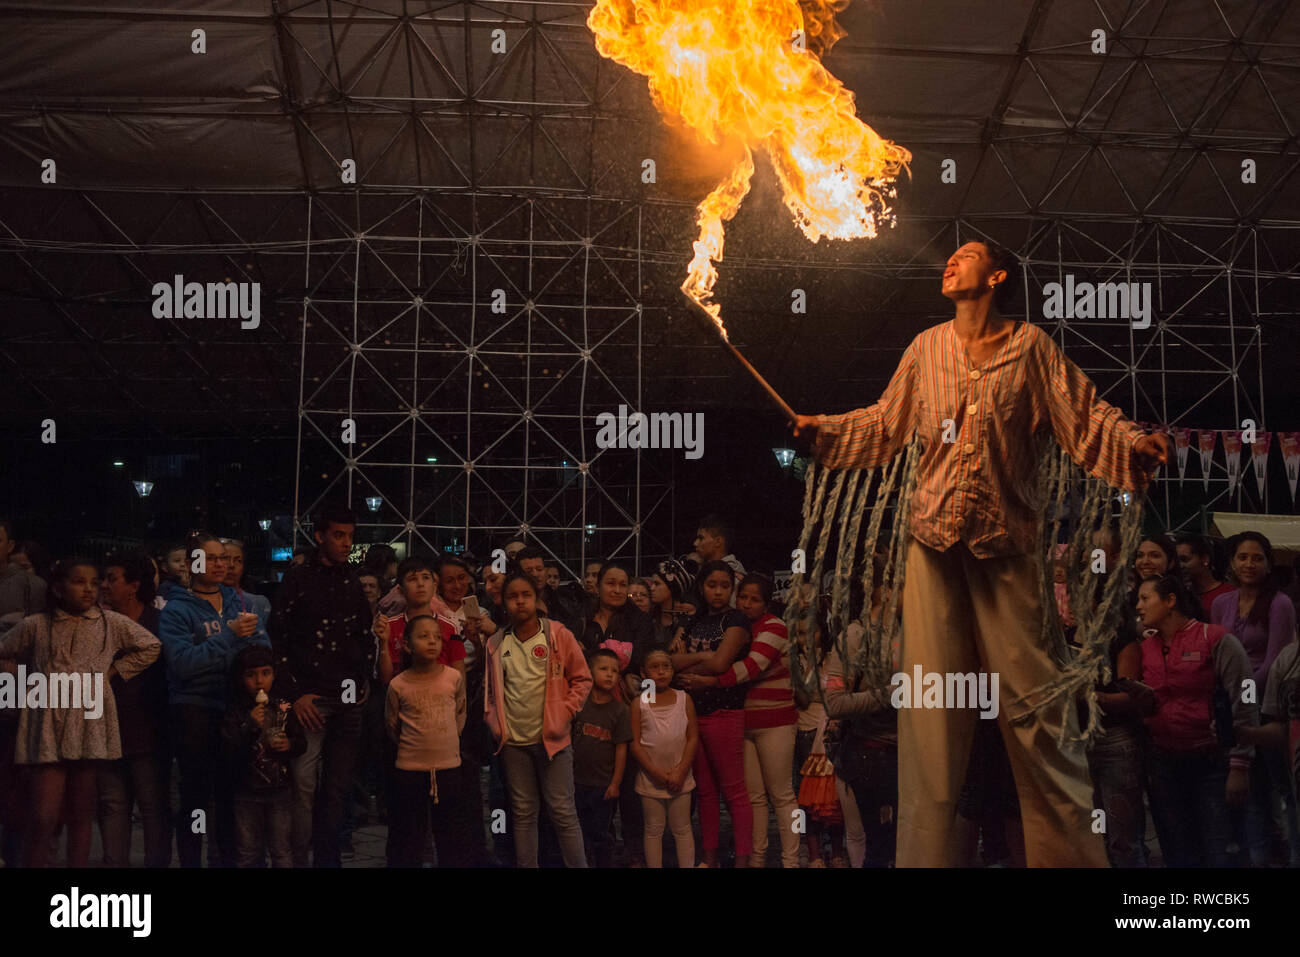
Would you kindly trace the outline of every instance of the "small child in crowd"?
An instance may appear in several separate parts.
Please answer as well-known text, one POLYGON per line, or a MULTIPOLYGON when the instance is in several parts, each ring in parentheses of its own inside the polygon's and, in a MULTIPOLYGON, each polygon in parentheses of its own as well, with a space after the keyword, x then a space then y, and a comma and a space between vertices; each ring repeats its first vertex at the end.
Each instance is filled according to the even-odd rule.
POLYGON ((268 854, 273 868, 291 868, 293 864, 291 840, 292 800, 292 778, 289 761, 305 752, 307 740, 288 700, 270 696, 275 674, 272 651, 262 646, 246 646, 236 655, 232 668, 234 695, 221 727, 226 769, 233 779, 237 866, 243 868, 263 868, 268 854))
POLYGON ((386 732, 396 748, 393 792, 390 798, 388 861, 389 867, 421 867, 428 832, 431 823, 440 867, 464 867, 472 865, 469 835, 460 824, 463 820, 459 742, 466 720, 466 688, 464 674, 442 662, 444 639, 440 621, 428 614, 414 616, 405 625, 404 639, 411 663, 389 682, 385 712, 386 732))
MULTIPOLYGON (((632 737, 628 707, 615 697, 619 679, 619 658, 615 652, 601 647, 587 658, 593 681, 591 693, 573 722, 575 800, 583 834, 588 848, 588 861, 596 867, 613 868, 612 814, 619 797, 627 759, 628 743, 632 737)), ((640 835, 625 835, 625 840, 634 840, 640 835)))
POLYGON ((673 670, 671 655, 657 648, 647 653, 643 661, 644 674, 656 684, 653 693, 648 690, 639 696, 631 712, 632 752, 640 767, 635 789, 642 798, 645 825, 644 848, 647 868, 662 868, 662 839, 666 822, 674 837, 679 868, 694 867, 695 850, 691 821, 691 792, 695 787, 692 765, 698 745, 698 732, 694 706, 688 694, 671 689, 673 670))

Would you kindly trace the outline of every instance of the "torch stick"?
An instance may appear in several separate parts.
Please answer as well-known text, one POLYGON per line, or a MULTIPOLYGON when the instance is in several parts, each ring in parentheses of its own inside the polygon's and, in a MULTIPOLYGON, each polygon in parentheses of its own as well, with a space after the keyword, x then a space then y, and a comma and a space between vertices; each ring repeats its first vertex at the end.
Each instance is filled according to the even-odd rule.
POLYGON ((779 409, 792 426, 795 425, 797 417, 794 411, 776 391, 772 386, 738 350, 720 330, 717 323, 707 310, 690 295, 683 292, 684 297, 693 310, 707 321, 708 326, 718 333, 723 343, 738 363, 742 366, 764 391, 768 397, 779 409))

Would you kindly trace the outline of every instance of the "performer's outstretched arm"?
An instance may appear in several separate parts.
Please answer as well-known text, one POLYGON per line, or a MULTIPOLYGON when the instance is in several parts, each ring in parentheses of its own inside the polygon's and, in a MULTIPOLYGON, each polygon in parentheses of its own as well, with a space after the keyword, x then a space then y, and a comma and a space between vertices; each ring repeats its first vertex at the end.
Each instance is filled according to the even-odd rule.
POLYGON ((898 367, 878 402, 869 407, 838 415, 800 416, 796 428, 796 436, 815 436, 812 453, 824 465, 831 468, 858 468, 879 466, 891 460, 901 449, 911 428, 914 414, 914 400, 918 378, 914 343, 906 350, 898 367))
POLYGON ((1148 473, 1168 459, 1168 441, 1163 435, 1148 436, 1116 407, 1097 397, 1095 384, 1049 339, 1046 344, 1050 350, 1045 387, 1048 413, 1054 434, 1062 448, 1084 470, 1114 486, 1133 492, 1142 491, 1148 480, 1148 473))

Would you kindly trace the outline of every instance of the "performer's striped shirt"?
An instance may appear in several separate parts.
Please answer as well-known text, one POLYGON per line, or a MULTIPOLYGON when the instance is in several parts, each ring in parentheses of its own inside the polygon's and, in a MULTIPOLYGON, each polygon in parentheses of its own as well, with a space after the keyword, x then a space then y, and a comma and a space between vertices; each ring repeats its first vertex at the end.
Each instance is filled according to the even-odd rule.
POLYGON ((1019 321, 998 353, 982 367, 974 369, 951 321, 924 330, 912 341, 878 403, 843 415, 818 415, 817 458, 830 468, 871 467, 886 464, 904 447, 913 427, 917 430, 923 449, 911 505, 913 537, 924 544, 941 551, 962 540, 977 557, 1022 554, 1035 548, 1036 527, 1042 505, 1036 502, 1036 470, 1048 430, 1079 467, 1115 486, 1137 492, 1146 482, 1133 446, 1143 431, 1113 406, 1097 397, 1095 385, 1039 327, 1019 321))
POLYGON ((789 640, 786 625, 774 615, 767 614, 751 624, 752 642, 746 657, 734 663, 731 669, 719 676, 718 683, 720 687, 733 687, 741 683, 751 683, 744 704, 746 729, 769 728, 795 724, 797 717, 792 690, 789 663, 789 640))

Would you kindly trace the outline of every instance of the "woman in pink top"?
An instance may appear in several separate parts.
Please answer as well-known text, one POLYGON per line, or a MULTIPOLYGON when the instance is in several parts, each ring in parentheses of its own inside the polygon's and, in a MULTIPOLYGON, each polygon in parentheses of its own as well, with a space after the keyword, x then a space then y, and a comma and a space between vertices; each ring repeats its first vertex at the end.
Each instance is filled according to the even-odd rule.
POLYGON ((1138 591, 1137 610, 1145 630, 1141 644, 1142 682, 1154 691, 1154 711, 1144 718, 1151 743, 1147 758, 1147 791, 1160 845, 1167 867, 1233 866, 1231 810, 1245 805, 1253 748, 1239 739, 1229 746, 1218 739, 1215 694, 1221 688, 1231 710, 1234 728, 1258 724, 1256 706, 1241 693, 1250 665, 1240 642, 1222 628, 1194 620, 1199 606, 1177 574, 1142 581, 1138 591))
POLYGON ((473 863, 466 829, 458 825, 463 818, 459 736, 466 722, 465 676, 441 662, 443 636, 439 621, 431 615, 418 615, 409 621, 403 635, 411 664, 389 682, 385 713, 386 728, 396 751, 389 823, 388 867, 421 867, 427 830, 432 822, 440 867, 465 867, 473 863))

